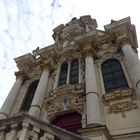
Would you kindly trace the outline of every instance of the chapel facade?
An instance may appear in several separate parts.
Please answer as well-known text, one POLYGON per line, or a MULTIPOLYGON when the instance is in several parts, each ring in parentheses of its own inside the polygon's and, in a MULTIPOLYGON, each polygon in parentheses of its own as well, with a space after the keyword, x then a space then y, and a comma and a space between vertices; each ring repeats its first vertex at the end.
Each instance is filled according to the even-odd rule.
POLYGON ((111 20, 111 23, 104 26, 105 31, 97 29, 98 26, 96 20, 91 18, 91 16, 87 15, 79 18, 80 19, 74 18, 66 24, 62 24, 53 29, 53 34, 54 44, 40 49, 38 48, 32 52, 16 58, 15 59, 19 71, 15 72, 16 80, 0 111, 0 140, 139 140, 140 138, 140 63, 137 50, 138 46, 135 27, 131 22, 130 17, 125 18, 117 21, 111 20))

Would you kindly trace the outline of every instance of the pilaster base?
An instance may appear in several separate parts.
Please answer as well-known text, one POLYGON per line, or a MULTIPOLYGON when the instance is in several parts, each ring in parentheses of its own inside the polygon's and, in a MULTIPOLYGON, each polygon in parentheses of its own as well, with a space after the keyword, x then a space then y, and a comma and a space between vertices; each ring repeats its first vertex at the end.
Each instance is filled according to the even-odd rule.
POLYGON ((29 114, 30 115, 36 118, 39 118, 40 112, 40 106, 36 105, 33 105, 30 107, 29 114))

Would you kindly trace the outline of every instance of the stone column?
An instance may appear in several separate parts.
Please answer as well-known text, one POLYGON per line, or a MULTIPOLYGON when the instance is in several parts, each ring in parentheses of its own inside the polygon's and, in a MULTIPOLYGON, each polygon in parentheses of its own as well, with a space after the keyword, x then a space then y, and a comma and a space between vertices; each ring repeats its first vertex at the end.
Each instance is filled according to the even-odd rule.
POLYGON ((12 124, 11 127, 11 131, 10 132, 6 134, 6 136, 5 140, 15 140, 16 139, 17 131, 18 124, 12 124))
POLYGON ((47 65, 43 65, 45 66, 41 66, 43 67, 43 71, 40 78, 39 83, 34 96, 29 112, 29 115, 33 116, 37 118, 38 118, 40 114, 40 110, 42 106, 43 101, 46 91, 48 81, 49 75, 49 66, 47 65))
POLYGON ((44 136, 39 139, 42 140, 54 140, 54 136, 52 134, 48 133, 44 133, 44 136))
POLYGON ((0 140, 4 140, 5 139, 5 135, 4 132, 0 132, 0 140))
POLYGON ((61 65, 59 63, 58 66, 56 74, 55 80, 54 84, 53 89, 57 88, 58 84, 59 77, 60 73, 60 69, 61 65))
POLYGON ((23 77, 24 79, 23 73, 19 71, 20 72, 15 72, 16 77, 17 77, 15 82, 12 88, 5 101, 0 111, 0 119, 3 119, 7 118, 12 109, 13 105, 18 94, 20 89, 23 82, 23 77))
POLYGON ((5 129, 6 131, 6 126, 1 126, 0 129, 0 140, 5 140, 5 134, 6 136, 5 129))
POLYGON ((69 65, 71 65, 71 61, 68 61, 68 65, 67 76, 67 80, 66 84, 69 84, 70 82, 70 70, 71 66, 69 65))
POLYGON ((122 50, 124 54, 124 57, 127 69, 128 72, 133 86, 135 89, 138 96, 140 97, 140 63, 139 59, 137 55, 132 48, 132 47, 129 43, 125 43, 124 45, 123 43, 122 50))
POLYGON ((25 122, 24 121, 22 125, 23 129, 21 131, 19 138, 19 140, 28 140, 28 136, 29 130, 28 131, 29 127, 29 124, 25 122))
POLYGON ((87 122, 87 126, 95 126, 99 124, 102 124, 101 120, 101 116, 100 107, 98 91, 97 86, 96 79, 96 75, 95 71, 94 62, 93 58, 91 54, 87 54, 85 60, 85 74, 86 90, 86 108, 87 122))
POLYGON ((33 134, 32 138, 33 136, 32 140, 38 140, 39 138, 40 129, 36 127, 33 127, 32 133, 33 131, 32 135, 33 134))

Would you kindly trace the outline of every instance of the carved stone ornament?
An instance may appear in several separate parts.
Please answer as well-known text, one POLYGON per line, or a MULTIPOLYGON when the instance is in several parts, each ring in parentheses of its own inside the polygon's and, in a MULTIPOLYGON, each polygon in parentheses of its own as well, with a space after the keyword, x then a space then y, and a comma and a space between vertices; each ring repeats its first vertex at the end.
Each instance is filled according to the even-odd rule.
POLYGON ((66 26, 62 25, 57 27, 57 28, 54 29, 54 33, 53 35, 55 42, 56 48, 55 48, 58 53, 62 53, 60 52, 65 49, 67 47, 73 47, 75 45, 74 36, 81 34, 84 32, 84 28, 80 25, 79 24, 76 18, 73 18, 66 26))
POLYGON ((27 78, 27 74, 26 76, 25 72, 21 71, 17 71, 19 72, 15 72, 16 79, 20 78, 23 79, 27 78))
POLYGON ((96 54, 98 58, 101 58, 105 56, 103 55, 110 54, 116 54, 116 53, 118 50, 118 48, 110 43, 105 43, 107 44, 103 44, 99 46, 98 45, 97 53, 96 54))
POLYGON ((80 113, 82 114, 84 105, 84 99, 83 95, 84 91, 83 86, 82 84, 77 84, 76 86, 70 85, 66 85, 59 87, 54 91, 49 94, 51 94, 49 98, 47 96, 45 103, 45 109, 49 120, 53 118, 55 115, 60 114, 66 111, 71 111, 75 110, 80 113))
POLYGON ((85 81, 85 58, 84 57, 85 56, 81 57, 80 62, 81 66, 80 64, 81 72, 81 77, 83 84, 85 81))
POLYGON ((60 54, 66 51, 68 50, 66 49, 72 49, 74 48, 76 44, 75 41, 75 37, 79 35, 81 35, 87 32, 89 32, 96 29, 97 25, 96 21, 95 19, 91 19, 91 17, 89 16, 84 16, 79 19, 73 18, 70 22, 65 25, 62 24, 57 27, 53 30, 54 32, 53 37, 55 41, 55 48, 56 52, 60 54))
POLYGON ((40 67, 42 70, 46 69, 50 70, 50 66, 51 67, 49 63, 45 64, 46 63, 40 63, 40 67))
POLYGON ((136 101, 136 96, 134 90, 135 89, 128 89, 126 90, 119 90, 112 92, 114 93, 109 93, 102 96, 103 103, 106 105, 104 106, 108 106, 108 113, 122 113, 122 116, 125 117, 125 113, 123 112, 128 111, 133 109, 137 109, 137 105, 135 101, 136 101))
POLYGON ((120 113, 121 112, 123 116, 124 117, 125 117, 125 113, 123 112, 128 111, 133 109, 137 109, 137 107, 136 103, 135 103, 131 101, 125 101, 123 102, 122 102, 111 105, 110 106, 108 110, 109 110, 109 113, 120 113))

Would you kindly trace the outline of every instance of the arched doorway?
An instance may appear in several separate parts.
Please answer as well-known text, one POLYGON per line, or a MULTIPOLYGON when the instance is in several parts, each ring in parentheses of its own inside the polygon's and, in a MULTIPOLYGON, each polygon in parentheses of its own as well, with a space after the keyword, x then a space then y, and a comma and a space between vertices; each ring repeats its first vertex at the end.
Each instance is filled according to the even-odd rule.
POLYGON ((62 128, 70 131, 74 133, 78 133, 78 131, 77 130, 81 128, 82 128, 81 121, 82 117, 79 113, 75 112, 71 113, 58 116, 52 121, 52 125, 53 124, 62 128))

